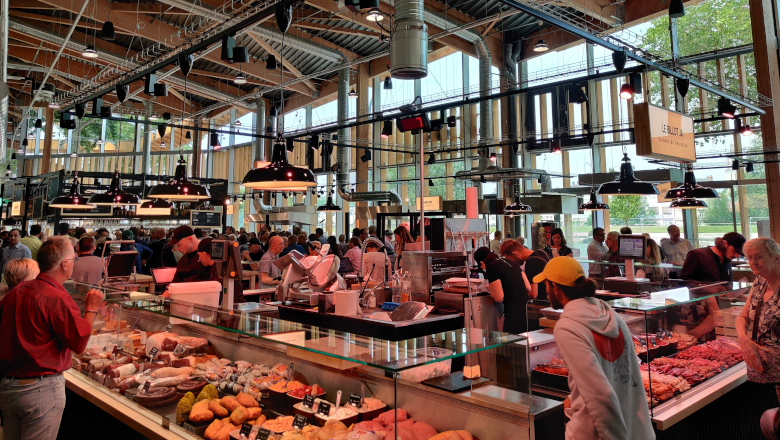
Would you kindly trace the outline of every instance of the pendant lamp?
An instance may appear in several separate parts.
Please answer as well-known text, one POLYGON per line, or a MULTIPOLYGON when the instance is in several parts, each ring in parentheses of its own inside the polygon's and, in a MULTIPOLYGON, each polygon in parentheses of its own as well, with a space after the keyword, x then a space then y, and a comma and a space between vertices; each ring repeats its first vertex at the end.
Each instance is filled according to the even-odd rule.
POLYGON ((506 207, 504 211, 504 215, 512 216, 530 213, 532 212, 532 208, 528 205, 523 204, 520 200, 520 196, 516 193, 514 198, 514 202, 506 207))
POLYGON ((56 197, 51 201, 49 205, 51 208, 74 209, 93 209, 95 206, 88 203, 88 197, 81 195, 81 185, 78 179, 78 172, 73 172, 73 181, 68 195, 56 197))
POLYGON ((171 210, 173 207, 173 203, 170 202, 163 199, 159 199, 155 198, 150 200, 145 200, 140 204, 136 210, 137 215, 141 216, 142 215, 156 215, 167 216, 171 214, 171 210))
POLYGON ((683 209, 702 209, 707 208, 707 204, 701 200, 695 199, 677 199, 670 204, 670 208, 683 209))
POLYGON ((714 198, 720 198, 719 194, 714 189, 702 186, 697 183, 693 170, 692 165, 688 163, 684 178, 684 182, 681 186, 668 190, 665 195, 665 199, 691 199, 714 198))
POLYGON ((318 207, 316 212, 340 212, 342 211, 341 207, 333 203, 332 197, 330 194, 327 198, 326 204, 318 207))
POLYGON ((243 179, 242 186, 249 188, 260 190, 283 191, 305 191, 309 188, 317 185, 315 177, 311 170, 294 166, 289 163, 287 157, 287 149, 283 138, 279 138, 275 141, 271 163, 264 167, 250 170, 243 179))
POLYGON ((597 193, 599 195, 658 195, 660 191, 651 183, 641 181, 635 178, 632 165, 627 153, 624 153, 623 163, 621 165, 620 176, 618 180, 601 184, 597 193))
POLYGON ((595 189, 591 189, 590 196, 590 200, 587 202, 580 205, 579 209, 585 211, 602 211, 611 209, 606 203, 598 202, 596 198, 596 194, 595 189))
POLYGON ((138 205, 141 201, 137 195, 128 193, 122 189, 120 172, 116 170, 109 189, 104 193, 94 194, 89 198, 88 203, 93 205, 104 206, 138 205))
POLYGON ((148 193, 148 197, 153 198, 159 198, 169 200, 200 200, 207 199, 211 197, 208 189, 204 186, 190 182, 187 177, 186 163, 181 155, 178 161, 174 177, 169 183, 155 185, 148 193))

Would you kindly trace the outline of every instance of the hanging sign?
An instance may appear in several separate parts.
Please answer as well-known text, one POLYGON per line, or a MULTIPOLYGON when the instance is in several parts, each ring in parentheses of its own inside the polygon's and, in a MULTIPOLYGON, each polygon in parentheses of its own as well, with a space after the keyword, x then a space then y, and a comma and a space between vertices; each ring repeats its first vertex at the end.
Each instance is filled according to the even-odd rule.
POLYGON ((637 155, 657 159, 684 162, 696 162, 696 157, 693 124, 693 117, 645 103, 634 105, 634 124, 636 148, 637 155))
MULTIPOLYGON (((425 196, 423 198, 425 211, 442 211, 442 196, 425 196)), ((418 211, 420 210, 420 198, 418 197, 416 202, 416 206, 418 211)))

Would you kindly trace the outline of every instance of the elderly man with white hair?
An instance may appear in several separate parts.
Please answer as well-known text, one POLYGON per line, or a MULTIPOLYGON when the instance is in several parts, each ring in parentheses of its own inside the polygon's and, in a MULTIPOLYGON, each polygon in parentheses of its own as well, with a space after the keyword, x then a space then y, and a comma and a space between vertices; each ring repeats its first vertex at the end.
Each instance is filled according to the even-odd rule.
POLYGON ((269 239, 268 246, 268 250, 263 256, 259 265, 261 288, 276 288, 280 282, 281 270, 273 264, 273 260, 276 260, 284 248, 284 240, 279 236, 274 236, 269 239))
POLYGON ((39 249, 37 256, 40 272, 36 278, 19 284, 0 301, 0 371, 0 408, 4 417, 3 439, 56 439, 65 405, 65 380, 61 373, 71 367, 71 351, 80 353, 85 350, 90 336, 94 319, 103 302, 103 294, 94 288, 88 292, 84 300, 85 308, 83 319, 78 306, 61 284, 71 277, 76 256, 69 239, 63 236, 57 236, 45 241, 39 249))

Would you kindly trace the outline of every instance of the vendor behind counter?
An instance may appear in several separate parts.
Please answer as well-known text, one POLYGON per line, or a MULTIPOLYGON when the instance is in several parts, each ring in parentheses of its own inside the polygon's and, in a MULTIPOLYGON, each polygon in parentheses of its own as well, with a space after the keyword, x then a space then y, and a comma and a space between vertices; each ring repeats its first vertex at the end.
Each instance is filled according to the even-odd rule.
MULTIPOLYGON (((211 258, 211 247, 213 239, 211 238, 207 238, 200 241, 198 245, 197 252, 200 263, 207 267, 209 269, 210 277, 210 281, 216 281, 222 283, 222 279, 219 275, 216 264, 211 258)), ((243 289, 241 280, 233 279, 234 287, 234 303, 245 303, 246 301, 243 295, 243 289)), ((220 302, 222 297, 220 295, 220 302)))
POLYGON ((183 225, 176 228, 171 239, 168 243, 175 250, 183 254, 177 264, 177 270, 172 283, 207 281, 211 280, 211 269, 203 265, 200 261, 198 254, 198 250, 199 242, 192 228, 186 225, 183 225))

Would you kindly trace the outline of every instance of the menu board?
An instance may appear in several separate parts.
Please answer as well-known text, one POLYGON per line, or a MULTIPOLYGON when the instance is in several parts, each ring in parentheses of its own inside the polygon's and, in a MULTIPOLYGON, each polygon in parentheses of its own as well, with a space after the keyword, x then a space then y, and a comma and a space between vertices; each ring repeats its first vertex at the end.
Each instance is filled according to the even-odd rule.
POLYGON ((195 228, 198 227, 210 227, 217 228, 221 227, 222 223, 222 212, 203 210, 191 210, 191 227, 195 228))
POLYGON ((59 189, 60 181, 59 176, 53 176, 48 179, 48 185, 47 192, 46 201, 49 202, 59 195, 59 189))
POLYGON ((64 217, 111 217, 113 212, 113 206, 96 206, 95 208, 87 210, 85 209, 67 209, 65 208, 61 209, 61 216, 64 217))
POLYGON ((33 199, 32 219, 38 220, 43 218, 43 207, 44 205, 43 196, 40 196, 33 199))

